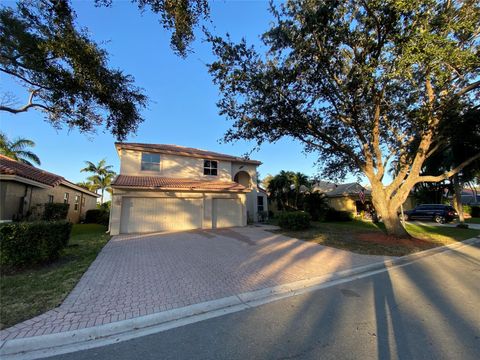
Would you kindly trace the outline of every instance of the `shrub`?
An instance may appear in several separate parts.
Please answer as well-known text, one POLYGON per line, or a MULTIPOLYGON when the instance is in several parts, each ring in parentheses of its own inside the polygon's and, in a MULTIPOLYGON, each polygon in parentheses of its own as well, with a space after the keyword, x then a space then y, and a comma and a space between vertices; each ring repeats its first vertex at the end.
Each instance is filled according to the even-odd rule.
POLYGON ((85 223, 93 223, 105 225, 108 225, 109 219, 109 211, 102 209, 91 209, 86 212, 85 217, 85 223))
POLYGON ((464 214, 466 214, 471 215, 472 211, 472 207, 468 205, 463 205, 463 210, 464 214))
POLYGON ((310 220, 311 218, 309 214, 305 212, 285 212, 278 214, 278 224, 282 229, 289 230, 302 230, 306 229, 310 227, 310 220))
POLYGON ((470 215, 473 217, 480 217, 480 206, 471 206, 471 211, 470 215))
POLYGON ((323 221, 327 212, 329 208, 326 202, 326 199, 324 194, 317 192, 313 192, 305 195, 304 204, 305 211, 309 213, 313 221, 323 221))
POLYGON ((326 212, 325 217, 325 221, 331 222, 336 221, 341 221, 339 222, 348 221, 352 221, 353 219, 353 215, 349 212, 345 211, 341 211, 331 208, 326 212))
POLYGON ((65 220, 67 217, 69 208, 69 204, 61 203, 45 203, 44 206, 44 210, 42 218, 42 220, 48 221, 52 221, 65 220))
POLYGON ((111 201, 106 201, 106 202, 99 204, 97 204, 97 209, 103 210, 106 211, 110 211, 111 207, 111 201))
POLYGON ((45 221, 27 222, 22 222, 3 224, 0 228, 0 265, 10 267, 23 267, 45 263, 57 259, 60 255, 61 250, 67 246, 72 228, 72 224, 64 220, 52 222, 45 221))

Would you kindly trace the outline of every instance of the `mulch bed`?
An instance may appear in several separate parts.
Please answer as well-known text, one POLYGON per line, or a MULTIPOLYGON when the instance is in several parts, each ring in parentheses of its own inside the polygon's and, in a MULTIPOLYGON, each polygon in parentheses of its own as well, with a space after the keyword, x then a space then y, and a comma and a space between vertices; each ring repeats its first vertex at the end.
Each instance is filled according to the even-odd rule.
POLYGON ((399 238, 382 233, 378 232, 371 232, 367 233, 356 234, 356 238, 359 240, 371 243, 394 246, 400 246, 412 249, 428 249, 438 246, 430 241, 428 241, 416 238, 411 238, 407 239, 403 238, 399 238))

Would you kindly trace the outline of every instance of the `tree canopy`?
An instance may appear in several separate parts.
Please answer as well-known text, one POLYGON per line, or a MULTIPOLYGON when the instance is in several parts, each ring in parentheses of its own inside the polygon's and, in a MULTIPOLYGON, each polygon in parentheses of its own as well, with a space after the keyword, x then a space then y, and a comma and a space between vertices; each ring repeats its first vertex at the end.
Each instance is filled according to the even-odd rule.
MULTIPOLYGON (((440 127, 438 139, 436 141, 439 145, 439 150, 425 161, 422 171, 423 174, 437 175, 442 173, 447 172, 473 157, 480 152, 480 108, 470 108, 466 107, 461 104, 454 104, 449 111, 445 112, 445 115, 440 127)), ((480 170, 480 158, 466 166, 458 173, 453 175, 449 180, 450 189, 453 190, 453 203, 459 215, 459 219, 462 223, 464 220, 461 197, 464 185, 475 179, 476 176, 480 170)))
MULTIPOLYGON (((134 78, 118 69, 111 68, 108 64, 108 53, 90 37, 86 29, 80 28, 76 23, 76 15, 71 6, 69 0, 31 0, 17 2, 16 7, 0 6, 0 72, 14 79, 26 89, 26 100, 20 100, 10 92, 4 92, 0 101, 0 111, 16 114, 35 109, 42 111, 50 123, 58 128, 64 125, 77 128, 83 132, 90 132, 102 124, 119 140, 123 140, 129 133, 134 132, 143 120, 141 112, 147 103, 147 97, 141 88, 135 86, 134 78)), ((132 0, 141 11, 149 10, 158 15, 160 23, 168 30, 172 31, 171 46, 176 53, 184 57, 189 51, 189 45, 194 39, 194 28, 202 18, 207 18, 209 11, 207 0, 132 0)), ((112 0, 95 0, 97 6, 112 6, 112 0)))
MULTIPOLYGON (((136 4, 141 12, 148 10, 160 16, 159 21, 164 28, 172 32, 171 41, 171 46, 174 51, 184 58, 190 50, 189 46, 195 38, 194 29, 202 18, 206 19, 209 14, 208 0, 130 0, 136 4)), ((95 3, 100 6, 111 6, 114 0, 95 0, 95 3)))
POLYGON ((415 184, 422 181, 435 182, 450 177, 479 154, 447 172, 436 176, 421 176, 420 172, 426 159, 436 152, 440 146, 436 141, 441 121, 450 104, 460 98, 471 106, 478 106, 480 81, 478 77, 480 66, 480 4, 475 1, 447 1, 423 0, 411 2, 400 0, 345 1, 326 0, 322 1, 290 1, 270 9, 276 22, 261 36, 267 52, 259 52, 243 40, 237 43, 226 37, 207 35, 217 60, 209 65, 209 70, 222 93, 218 105, 221 114, 233 120, 233 127, 224 135, 227 142, 242 139, 254 140, 259 143, 276 141, 287 135, 303 143, 307 151, 318 153, 326 175, 341 176, 349 172, 364 174, 371 183, 373 205, 384 220, 388 233, 408 237, 399 220, 396 212, 415 184), (388 185, 383 183, 386 171, 392 162, 397 163, 398 173, 388 185))
POLYGON ((59 127, 63 124, 78 128, 82 131, 90 131, 102 123, 119 139, 124 139, 127 134, 135 130, 142 119, 140 112, 146 104, 147 99, 142 90, 135 86, 133 77, 119 70, 108 68, 108 54, 93 41, 84 30, 77 29, 75 22, 75 14, 66 0, 34 0, 27 2, 19 2, 15 8, 5 7, 0 8, 0 71, 18 81, 28 92, 28 98, 23 105, 19 106, 16 99, 10 94, 4 94, 0 110, 16 114, 35 108, 44 112, 47 118, 54 126, 59 127))

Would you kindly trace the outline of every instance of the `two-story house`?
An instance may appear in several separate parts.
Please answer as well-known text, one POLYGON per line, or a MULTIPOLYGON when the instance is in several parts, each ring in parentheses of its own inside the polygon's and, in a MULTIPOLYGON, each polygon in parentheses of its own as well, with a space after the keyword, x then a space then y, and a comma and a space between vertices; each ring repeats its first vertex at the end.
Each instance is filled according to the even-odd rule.
POLYGON ((110 233, 114 235, 122 233, 143 233, 170 230, 204 229, 240 226, 245 226, 248 220, 257 221, 267 210, 267 194, 257 186, 257 168, 261 162, 203 150, 173 145, 129 143, 115 143, 121 163, 120 173, 112 184, 113 193, 110 220, 110 233))

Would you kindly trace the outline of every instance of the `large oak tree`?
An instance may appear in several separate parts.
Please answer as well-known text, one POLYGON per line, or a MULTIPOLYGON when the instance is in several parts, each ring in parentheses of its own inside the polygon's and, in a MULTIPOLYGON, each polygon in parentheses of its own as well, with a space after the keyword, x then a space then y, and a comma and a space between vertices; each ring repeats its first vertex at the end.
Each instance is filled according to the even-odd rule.
POLYGON ((439 125, 450 102, 460 98, 472 106, 478 105, 480 59, 479 44, 480 22, 480 5, 477 1, 393 0, 372 0, 288 1, 279 7, 270 7, 276 21, 262 37, 267 52, 259 52, 243 40, 237 44, 230 39, 207 34, 217 60, 208 67, 222 94, 218 104, 220 113, 235 121, 224 137, 228 141, 243 139, 274 142, 286 135, 304 143, 306 151, 317 152, 328 175, 341 175, 347 172, 363 173, 371 184, 373 204, 383 219, 388 233, 402 237, 408 236, 397 215, 398 209, 417 182, 436 182, 450 177, 480 154, 474 156, 448 172, 433 176, 420 175, 423 164, 441 145, 437 140, 439 125), (398 164, 396 174, 391 182, 385 183, 385 175, 392 163, 398 164))

